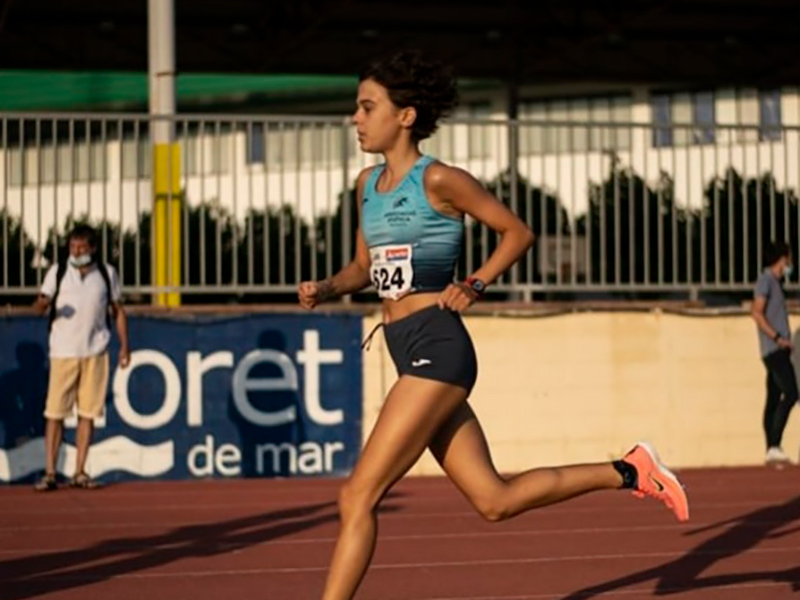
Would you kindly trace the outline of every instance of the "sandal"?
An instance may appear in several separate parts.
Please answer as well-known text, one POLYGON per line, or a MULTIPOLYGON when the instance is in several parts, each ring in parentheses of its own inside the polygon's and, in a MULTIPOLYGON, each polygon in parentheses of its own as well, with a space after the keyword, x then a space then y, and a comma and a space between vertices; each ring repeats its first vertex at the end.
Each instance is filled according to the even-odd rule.
POLYGON ((36 482, 34 486, 34 490, 38 492, 42 492, 55 491, 58 487, 56 478, 55 474, 50 473, 46 473, 40 480, 36 482))
POLYGON ((70 481, 69 485, 71 488, 84 489, 96 489, 100 487, 100 484, 93 479, 87 474, 83 472, 76 475, 70 481))

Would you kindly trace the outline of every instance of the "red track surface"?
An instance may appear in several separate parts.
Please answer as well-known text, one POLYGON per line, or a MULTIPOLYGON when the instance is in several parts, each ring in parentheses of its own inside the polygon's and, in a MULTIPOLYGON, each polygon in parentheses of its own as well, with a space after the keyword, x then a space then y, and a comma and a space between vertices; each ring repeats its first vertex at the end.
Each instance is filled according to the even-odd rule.
MULTIPOLYGON (((761 469, 701 470, 682 473, 691 501, 692 521, 680 526, 660 503, 636 500, 625 493, 600 493, 532 512, 499 524, 484 523, 445 479, 411 479, 401 482, 382 506, 378 550, 358 598, 388 600, 491 600, 614 598, 635 600, 667 594, 676 598, 741 600, 796 598, 800 588, 800 468, 778 472, 761 469)), ((44 597, 56 599, 175 600, 249 599, 292 600, 318 599, 337 529, 335 500, 339 482, 303 479, 122 484, 97 491, 61 491, 41 496, 24 487, 0 487, 0 600, 44 597)))

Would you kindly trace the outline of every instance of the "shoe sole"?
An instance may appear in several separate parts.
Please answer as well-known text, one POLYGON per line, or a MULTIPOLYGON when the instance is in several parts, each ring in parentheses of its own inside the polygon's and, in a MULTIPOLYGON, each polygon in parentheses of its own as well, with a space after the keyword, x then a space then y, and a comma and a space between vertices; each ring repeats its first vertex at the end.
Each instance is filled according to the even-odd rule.
POLYGON ((50 486, 40 487, 34 486, 32 490, 36 493, 45 493, 54 492, 58 490, 59 489, 58 485, 54 485, 56 486, 50 486))
MULTIPOLYGON (((685 488, 678 479, 676 475, 671 471, 661 462, 658 454, 654 447, 649 442, 639 442, 636 446, 641 446, 650 456, 654 463, 659 473, 674 483, 681 491, 685 490, 685 488)), ((688 498, 685 497, 685 491, 684 496, 686 508, 686 520, 689 520, 689 515, 688 498)))

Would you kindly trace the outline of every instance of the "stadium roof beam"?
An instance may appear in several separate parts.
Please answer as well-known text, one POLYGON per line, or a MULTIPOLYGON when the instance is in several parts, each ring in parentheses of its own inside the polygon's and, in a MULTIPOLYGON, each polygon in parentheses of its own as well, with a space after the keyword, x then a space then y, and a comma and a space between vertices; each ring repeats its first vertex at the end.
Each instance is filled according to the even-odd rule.
MULTIPOLYGON (((691 83, 709 86, 736 84, 757 74, 760 84, 794 85, 800 78, 800 62, 786 59, 800 54, 800 3, 788 0, 655 0, 643 4, 640 0, 548 0, 536 3, 519 0, 403 0, 270 0, 175 0, 176 58, 180 73, 255 73, 352 74, 373 55, 408 45, 434 50, 454 65, 460 77, 492 77, 538 84, 582 80, 652 84, 691 83), (713 60, 715 55, 736 57, 732 60, 713 60)), ((60 0, 0 0, 0 69, 147 71, 147 4, 141 0, 79 0, 67 3, 60 0)))

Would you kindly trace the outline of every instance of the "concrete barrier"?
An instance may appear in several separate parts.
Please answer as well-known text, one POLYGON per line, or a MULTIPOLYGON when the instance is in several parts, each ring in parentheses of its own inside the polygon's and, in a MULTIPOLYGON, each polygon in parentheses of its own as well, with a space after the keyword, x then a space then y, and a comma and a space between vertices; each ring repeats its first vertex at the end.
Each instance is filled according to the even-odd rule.
MULTIPOLYGON (((652 441, 669 464, 685 467, 754 465, 762 463, 765 449, 761 422, 765 395, 765 370, 759 358, 755 326, 749 315, 691 316, 653 312, 570 313, 545 317, 466 316, 466 321, 479 355, 479 378, 470 401, 481 420, 499 471, 515 472, 536 466, 606 460, 618 456, 640 438, 652 441)), ((382 334, 376 334, 371 351, 364 355, 364 439, 370 433, 383 399, 396 377, 382 334)), ((800 413, 794 411, 784 438, 784 449, 796 461, 800 444, 800 413)), ((439 474, 441 470, 427 451, 410 473, 415 474, 439 474)), ((366 316, 363 328, 367 332, 379 321, 379 316, 366 316)), ((800 324, 800 318, 792 316, 793 330, 800 324)))

